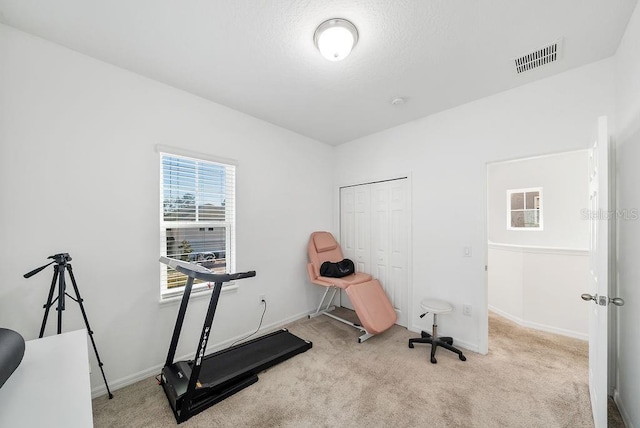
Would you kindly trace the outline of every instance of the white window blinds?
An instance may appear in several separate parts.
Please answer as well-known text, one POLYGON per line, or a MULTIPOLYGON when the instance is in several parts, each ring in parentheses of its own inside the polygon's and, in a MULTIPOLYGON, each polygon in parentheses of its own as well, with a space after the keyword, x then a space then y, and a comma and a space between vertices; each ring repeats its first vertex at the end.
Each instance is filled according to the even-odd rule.
MULTIPOLYGON (((161 238, 160 254, 169 257, 199 264, 220 273, 234 271, 235 230, 235 165, 161 152, 161 204, 160 208, 161 238)), ((161 291, 163 296, 180 293, 186 281, 186 277, 163 265, 161 269, 161 291)))

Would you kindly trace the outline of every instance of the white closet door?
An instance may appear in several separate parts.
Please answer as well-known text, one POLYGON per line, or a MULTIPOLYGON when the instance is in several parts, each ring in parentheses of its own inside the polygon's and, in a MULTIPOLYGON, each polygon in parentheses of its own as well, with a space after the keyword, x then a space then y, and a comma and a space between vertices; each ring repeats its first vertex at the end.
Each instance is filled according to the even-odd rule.
MULTIPOLYGON (((341 188, 340 193, 340 227, 341 231, 340 242, 344 257, 350 259, 354 262, 357 272, 371 273, 370 254, 370 188, 367 186, 356 186, 352 187, 341 188)), ((344 290, 341 290, 340 295, 342 306, 353 310, 354 309, 344 290)))
POLYGON ((340 189, 340 234, 341 246, 344 257, 349 259, 355 262, 356 258, 355 235, 355 192, 353 187, 349 187, 340 189))
POLYGON ((353 259, 356 266, 356 271, 371 274, 371 236, 370 225, 371 211, 370 186, 366 185, 353 187, 355 198, 355 221, 354 225, 355 259, 353 259))
MULTIPOLYGON (((353 260, 357 271, 371 274, 380 281, 398 315, 397 325, 407 326, 408 262, 408 179, 390 181, 342 188, 340 193, 341 199, 341 244, 345 257, 353 260)), ((353 309, 346 293, 341 292, 341 306, 353 309)))
POLYGON ((397 324, 407 327, 407 309, 408 277, 407 271, 408 259, 407 180, 396 180, 372 184, 372 228, 371 232, 373 276, 378 278, 388 296, 398 316, 397 324))
POLYGON ((378 279, 391 299, 388 287, 389 263, 389 237, 390 233, 389 226, 390 212, 389 189, 386 183, 376 183, 371 185, 372 191, 372 219, 371 223, 372 228, 371 232, 372 258, 373 271, 371 273, 374 277, 378 279))

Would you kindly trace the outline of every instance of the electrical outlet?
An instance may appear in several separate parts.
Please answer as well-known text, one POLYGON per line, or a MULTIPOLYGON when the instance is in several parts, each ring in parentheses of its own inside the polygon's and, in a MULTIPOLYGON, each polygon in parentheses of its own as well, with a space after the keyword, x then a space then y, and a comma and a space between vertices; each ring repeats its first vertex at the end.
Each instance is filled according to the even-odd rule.
POLYGON ((259 295, 259 300, 260 304, 266 303, 266 294, 263 294, 259 295))
POLYGON ((472 306, 468 304, 464 304, 463 307, 463 315, 467 316, 471 316, 472 312, 472 306))
POLYGON ((463 249, 463 257, 472 257, 472 247, 470 246, 464 246, 463 249))

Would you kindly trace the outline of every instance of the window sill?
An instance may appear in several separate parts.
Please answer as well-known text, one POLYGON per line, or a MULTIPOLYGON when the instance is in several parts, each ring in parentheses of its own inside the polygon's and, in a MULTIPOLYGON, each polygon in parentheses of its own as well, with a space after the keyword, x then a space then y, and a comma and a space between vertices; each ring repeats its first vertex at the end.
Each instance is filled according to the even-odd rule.
MULTIPOLYGON (((170 305, 178 303, 182 300, 183 294, 182 292, 180 293, 169 293, 160 296, 159 303, 161 306, 166 305, 170 305)), ((205 298, 209 298, 213 290, 213 287, 202 286, 197 288, 192 289, 191 295, 189 300, 201 299, 207 297, 205 298)), ((234 282, 230 282, 222 287, 221 291, 221 295, 231 292, 237 292, 239 286, 234 282)))
POLYGON ((541 227, 513 227, 509 226, 508 228, 507 226, 507 230, 512 231, 543 231, 543 228, 541 227))

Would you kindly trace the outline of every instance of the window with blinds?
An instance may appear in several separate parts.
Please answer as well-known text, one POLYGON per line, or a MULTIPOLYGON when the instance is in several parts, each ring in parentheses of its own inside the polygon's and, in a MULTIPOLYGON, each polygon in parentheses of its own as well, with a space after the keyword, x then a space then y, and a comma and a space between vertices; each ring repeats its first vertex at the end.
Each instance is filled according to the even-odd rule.
MULTIPOLYGON (((234 272, 235 186, 235 165, 173 154, 160 152, 161 164, 161 200, 160 213, 161 255, 201 265, 218 273, 234 272)), ((168 297, 181 294, 186 283, 186 276, 162 264, 161 269, 161 297, 168 297)), ((206 288, 206 284, 194 285, 194 290, 206 288)))

